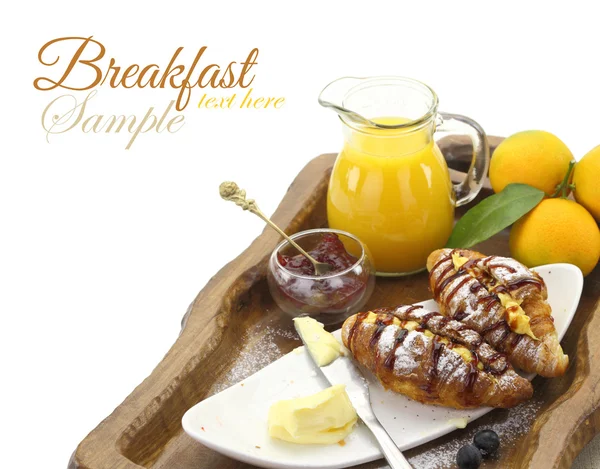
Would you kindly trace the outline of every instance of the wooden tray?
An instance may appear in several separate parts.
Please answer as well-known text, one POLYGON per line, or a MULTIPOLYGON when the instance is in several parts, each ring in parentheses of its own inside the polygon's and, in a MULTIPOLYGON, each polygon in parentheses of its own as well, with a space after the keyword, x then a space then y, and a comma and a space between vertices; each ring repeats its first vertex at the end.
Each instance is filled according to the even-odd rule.
MULTIPOLYGON (((102 422, 79 445, 69 461, 69 469, 200 469, 204 468, 235 469, 252 467, 220 455, 190 439, 182 430, 180 420, 185 411, 203 399, 244 378, 299 345, 290 322, 272 302, 265 280, 267 259, 280 237, 268 227, 240 256, 220 270, 199 293, 183 319, 181 336, 151 374, 102 422)), ((489 426, 502 430, 503 444, 500 459, 485 463, 485 468, 568 468, 580 450, 600 429, 599 393, 600 374, 600 267, 586 278, 580 306, 562 344, 572 360, 570 369, 564 377, 557 379, 534 379, 535 395, 528 407, 514 411, 496 410, 460 430, 407 452, 415 467, 452 467, 455 451, 478 429, 489 426), (519 433, 518 438, 510 438, 513 432, 519 433)), ((335 157, 332 153, 313 159, 296 178, 273 216, 274 221, 290 233, 326 225, 325 201, 328 179, 335 157)), ((427 284, 427 277, 424 273, 407 278, 397 279, 378 278, 374 293, 367 307, 417 302, 431 297, 427 284)), ((470 147, 461 141, 449 139, 440 146, 456 163, 451 165, 461 170, 470 156, 470 147)), ((507 230, 477 247, 487 254, 508 255, 507 230)), ((382 460, 359 467, 371 469, 387 467, 382 460)), ((490 142, 493 149, 501 140, 491 136, 490 142)), ((490 195, 489 187, 479 197, 490 195)))

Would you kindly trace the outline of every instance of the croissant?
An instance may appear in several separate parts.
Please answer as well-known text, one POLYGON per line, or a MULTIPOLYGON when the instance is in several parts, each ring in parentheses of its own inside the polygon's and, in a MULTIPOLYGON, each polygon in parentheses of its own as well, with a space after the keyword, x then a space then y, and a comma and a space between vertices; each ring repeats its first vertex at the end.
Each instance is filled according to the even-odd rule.
POLYGON ((496 256, 486 256, 478 252, 461 249, 441 249, 431 253, 427 261, 430 288, 442 314, 460 321, 481 334, 488 343, 501 352, 506 353, 514 367, 546 377, 560 376, 565 373, 569 362, 560 345, 547 299, 547 287, 539 275, 513 259, 496 256))
POLYGON ((419 402, 462 409, 484 406, 508 408, 516 405, 531 397, 534 390, 530 383, 515 372, 505 355, 497 352, 483 340, 479 334, 459 322, 445 317, 439 313, 426 310, 421 306, 405 305, 394 308, 384 308, 369 312, 358 313, 348 318, 342 326, 342 339, 357 361, 372 371, 385 388, 405 395, 419 402))

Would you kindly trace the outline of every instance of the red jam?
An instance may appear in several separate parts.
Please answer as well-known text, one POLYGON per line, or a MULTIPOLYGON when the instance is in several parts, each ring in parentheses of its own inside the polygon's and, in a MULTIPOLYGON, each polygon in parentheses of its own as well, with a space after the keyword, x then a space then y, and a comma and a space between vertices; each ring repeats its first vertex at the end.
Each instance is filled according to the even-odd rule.
MULTIPOLYGON (((307 251, 316 261, 330 264, 333 268, 327 275, 335 274, 344 270, 350 267, 356 263, 357 258, 348 253, 345 248, 343 243, 335 233, 324 233, 318 245, 313 250, 307 251)), ((315 275, 315 270, 313 265, 304 255, 300 254, 293 256, 286 256, 277 252, 278 262, 287 270, 298 275, 315 275)))
POLYGON ((374 272, 369 264, 359 263, 356 257, 347 252, 340 238, 334 233, 322 233, 315 247, 307 252, 318 261, 332 265, 333 269, 324 276, 315 276, 314 266, 307 258, 300 254, 289 256, 277 253, 278 266, 272 266, 270 282, 275 286, 272 292, 278 304, 287 312, 293 314, 341 313, 356 312, 357 308, 362 306, 372 291, 374 272), (295 277, 301 275, 306 277, 295 277))

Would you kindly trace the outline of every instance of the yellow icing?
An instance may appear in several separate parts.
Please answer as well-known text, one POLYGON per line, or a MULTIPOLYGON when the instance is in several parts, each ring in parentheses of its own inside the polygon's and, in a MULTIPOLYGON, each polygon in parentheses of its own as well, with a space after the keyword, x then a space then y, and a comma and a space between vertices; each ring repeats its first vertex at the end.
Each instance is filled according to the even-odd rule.
POLYGON ((468 263, 468 258, 462 256, 457 252, 453 252, 452 255, 452 259, 454 266, 455 270, 459 270, 467 261, 468 263))
POLYGON ((403 327, 405 329, 409 331, 413 331, 417 329, 420 325, 420 324, 414 321, 407 321, 403 327))
MULTIPOLYGON (((468 363, 472 361, 473 359, 472 353, 466 347, 455 345, 450 349, 462 357, 463 360, 468 363)), ((419 323, 415 321, 407 321, 401 322, 398 318, 394 317, 393 320, 393 324, 409 331, 413 331, 420 327, 419 323)), ((363 321, 365 323, 374 324, 377 318, 377 313, 369 312, 363 321)), ((432 338, 436 336, 433 332, 428 329, 424 329, 422 332, 426 337, 432 338)), ((450 344, 450 340, 442 336, 437 336, 437 341, 444 344, 450 344)), ((483 364, 479 361, 477 367, 481 370, 483 369, 483 364)))
POLYGON ((452 350, 456 353, 460 355, 467 363, 471 361, 472 361, 473 358, 471 353, 467 348, 461 347, 453 347, 452 350))
POLYGON ((527 335, 536 340, 538 340, 536 336, 533 333, 530 326, 530 319, 520 305, 521 301, 517 301, 507 294, 503 293, 498 293, 498 296, 507 313, 507 322, 509 326, 515 333, 527 335))
MULTIPOLYGON (((497 293, 503 306, 506 310, 507 322, 512 331, 519 334, 525 334, 536 340, 538 340, 533 333, 530 326, 530 319, 520 305, 520 301, 518 302, 509 295, 504 293, 497 293)), ((468 258, 462 256, 457 252, 452 252, 452 261, 456 270, 460 269, 468 260, 468 258)), ((469 272, 471 276, 473 276, 473 272, 469 272)))

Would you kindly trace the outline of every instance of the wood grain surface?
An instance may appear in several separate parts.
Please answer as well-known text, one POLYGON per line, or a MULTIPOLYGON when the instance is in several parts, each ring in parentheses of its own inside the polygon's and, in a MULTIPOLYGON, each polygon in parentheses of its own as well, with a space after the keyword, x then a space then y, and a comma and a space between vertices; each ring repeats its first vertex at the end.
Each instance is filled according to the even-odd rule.
MULTIPOLYGON (((205 468, 236 469, 253 467, 225 457, 193 441, 182 430, 180 420, 187 409, 226 386, 235 378, 244 379, 238 368, 243 357, 259 352, 266 341, 273 341, 276 352, 273 360, 299 345, 299 340, 287 338, 284 332, 293 330, 291 322, 272 302, 265 279, 267 259, 279 240, 279 235, 268 227, 241 255, 221 269, 200 292, 189 308, 184 318, 180 337, 153 371, 126 399, 79 444, 69 463, 69 469, 201 469, 205 468)), ((566 375, 556 379, 535 378, 534 383, 537 414, 530 428, 514 444, 503 446, 500 457, 485 464, 486 468, 568 469, 581 449, 600 429, 600 309, 600 267, 586 278, 580 306, 563 341, 563 347, 570 357, 571 365, 566 375)), ((313 159, 296 178, 273 216, 273 220, 289 233, 326 225, 325 201, 329 175, 336 155, 326 154, 313 159)), ((426 273, 405 278, 395 279, 378 278, 374 293, 368 304, 369 308, 422 301, 430 298, 426 273)), ((477 429, 501 424, 511 415, 509 410, 496 410, 460 430, 407 452, 413 464, 436 457, 436 450, 477 429)), ((441 147, 455 169, 463 170, 472 149, 461 140, 445 139, 441 147)), ((475 247, 486 254, 508 255, 507 230, 475 247)), ((357 467, 371 469, 387 467, 382 460, 357 467)), ((495 147, 502 139, 490 137, 490 146, 495 147)), ((259 370, 247 365, 242 371, 248 374, 259 370)), ((478 200, 490 194, 489 188, 483 190, 478 200)), ((462 175, 451 169, 453 179, 462 175)))

